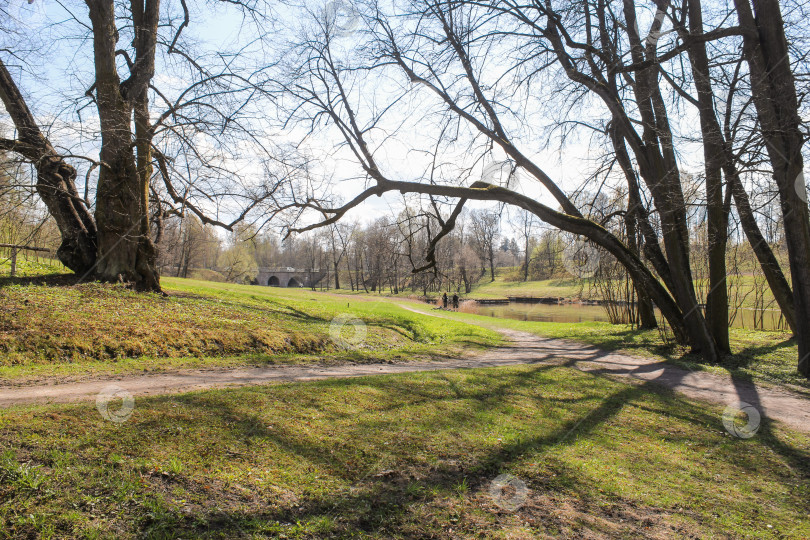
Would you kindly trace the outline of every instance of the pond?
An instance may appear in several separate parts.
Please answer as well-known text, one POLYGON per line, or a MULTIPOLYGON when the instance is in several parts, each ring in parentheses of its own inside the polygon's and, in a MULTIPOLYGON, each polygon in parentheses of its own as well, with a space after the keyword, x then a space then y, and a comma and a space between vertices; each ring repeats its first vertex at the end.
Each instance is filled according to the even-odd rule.
MULTIPOLYGON (((550 304, 529 302, 511 301, 505 304, 481 304, 470 302, 464 304, 463 311, 498 318, 504 318, 529 321, 571 323, 593 321, 600 321, 609 322, 606 310, 602 306, 590 304, 550 304)), ((738 310, 730 326, 738 328, 776 330, 784 330, 785 326, 779 310, 769 309, 758 311, 748 308, 738 310)))

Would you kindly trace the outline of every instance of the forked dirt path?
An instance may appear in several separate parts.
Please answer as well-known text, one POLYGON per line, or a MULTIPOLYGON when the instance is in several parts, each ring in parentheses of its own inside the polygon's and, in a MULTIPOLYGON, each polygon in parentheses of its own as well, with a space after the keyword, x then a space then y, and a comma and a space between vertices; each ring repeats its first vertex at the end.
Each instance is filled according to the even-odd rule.
MULTIPOLYGON (((745 402, 757 408, 762 416, 777 420, 796 430, 810 433, 810 399, 787 391, 761 387, 749 382, 705 372, 693 372, 655 359, 608 352, 574 341, 544 338, 528 333, 493 327, 509 340, 509 344, 474 356, 443 361, 369 364, 333 366, 280 366, 234 369, 188 370, 156 374, 148 374, 45 385, 0 387, 0 407, 19 405, 93 400, 112 385, 122 388, 134 396, 160 395, 196 390, 284 382, 356 377, 373 375, 528 364, 564 365, 587 372, 652 383, 674 390, 690 398, 730 405, 745 402)), ((402 305, 406 309, 425 314, 429 313, 402 305)))

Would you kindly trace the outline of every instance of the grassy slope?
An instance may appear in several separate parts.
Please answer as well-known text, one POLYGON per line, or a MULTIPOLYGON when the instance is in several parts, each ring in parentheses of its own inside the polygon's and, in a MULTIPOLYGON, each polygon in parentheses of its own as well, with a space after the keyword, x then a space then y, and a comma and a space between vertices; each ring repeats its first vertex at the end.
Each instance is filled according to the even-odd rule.
MULTIPOLYGON (((122 373, 149 370, 269 364, 283 362, 360 362, 456 354, 465 347, 480 347, 499 343, 498 335, 482 329, 415 315, 376 295, 347 297, 320 294, 300 289, 283 289, 166 278, 162 279, 170 298, 138 295, 119 287, 91 284, 62 288, 4 283, 0 290, 0 382, 50 376, 122 373), (342 350, 329 338, 331 319, 344 312, 368 322, 368 337, 358 349, 342 350)), ((810 384, 795 373, 796 344, 786 334, 731 329, 733 354, 720 367, 702 365, 684 350, 665 344, 658 331, 634 331, 625 326, 596 323, 565 324, 503 320, 497 324, 552 337, 573 338, 608 349, 657 356, 695 369, 728 370, 741 377, 778 384, 788 384, 807 389, 810 384)), ((43 263, 22 265, 22 273, 32 275, 54 269, 43 263)), ((458 320, 492 325, 492 319, 457 313, 458 320)), ((547 287, 541 295, 565 294, 547 287)), ((564 287, 562 283, 548 281, 548 287, 564 287)))
POLYGON ((735 439, 723 431, 719 408, 697 405, 671 395, 564 368, 524 366, 516 367, 402 375, 201 392, 137 400, 133 415, 121 425, 102 420, 92 404, 46 406, 0 411, 0 538, 407 538, 672 537, 797 538, 810 536, 810 439, 765 423, 753 439, 735 439), (516 512, 500 509, 487 491, 493 478, 508 471, 530 489, 525 505, 516 512))
MULTIPOLYGON (((456 354, 465 348, 489 346, 501 342, 497 333, 461 323, 452 324, 406 311, 390 303, 317 295, 305 290, 278 289, 166 278, 162 282, 170 297, 138 294, 119 286, 92 283, 63 287, 5 283, 0 290, 0 381, 51 375, 85 375, 189 367, 206 367, 287 362, 362 362, 456 354), (366 326, 366 338, 355 348, 345 350, 329 335, 333 318, 342 314, 362 319, 366 326)), ((350 326, 343 328, 345 338, 352 339, 350 326)))

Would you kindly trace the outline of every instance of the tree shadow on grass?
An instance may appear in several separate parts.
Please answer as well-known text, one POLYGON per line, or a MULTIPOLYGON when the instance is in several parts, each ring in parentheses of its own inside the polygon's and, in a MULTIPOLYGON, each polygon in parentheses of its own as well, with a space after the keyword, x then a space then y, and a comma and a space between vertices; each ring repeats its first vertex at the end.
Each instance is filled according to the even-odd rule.
MULTIPOLYGON (((164 505, 166 510, 141 523, 139 531, 144 536, 161 536, 161 531, 188 532, 197 537, 231 536, 293 532, 302 526, 309 531, 303 535, 318 538, 318 526, 342 538, 361 531, 393 537, 404 535, 415 526, 409 514, 409 505, 442 505, 463 483, 472 493, 484 490, 495 476, 520 464, 526 456, 537 456, 554 475, 528 479, 532 491, 564 494, 580 502, 592 500, 595 489, 592 479, 552 457, 553 451, 585 439, 599 438, 599 431, 627 406, 636 406, 698 426, 721 426, 717 413, 686 402, 653 382, 630 386, 611 383, 611 391, 604 396, 604 384, 597 384, 602 375, 578 375, 576 396, 558 396, 553 392, 554 379, 542 375, 558 366, 547 365, 490 375, 480 371, 467 373, 471 379, 463 385, 447 374, 433 374, 445 383, 435 388, 421 383, 421 378, 407 381, 394 377, 355 379, 351 381, 322 381, 309 387, 314 394, 298 404, 299 409, 325 412, 324 426, 334 423, 348 431, 337 441, 291 427, 267 429, 267 418, 260 412, 247 411, 231 399, 206 394, 175 397, 212 422, 226 422, 233 438, 249 447, 270 441, 291 458, 317 467, 345 487, 325 493, 314 490, 295 504, 281 505, 263 501, 223 510, 200 509, 190 515, 164 505), (448 446, 430 460, 418 457, 431 450, 431 434, 464 433, 490 428, 481 424, 483 414, 506 414, 513 396, 537 394, 536 402, 569 410, 577 403, 579 412, 540 434, 476 447, 463 452, 448 446), (317 396, 319 390, 332 391, 350 385, 361 385, 385 398, 387 402, 354 415, 324 409, 317 396), (432 405, 440 414, 407 420, 413 412, 432 405), (498 384, 476 386, 482 376, 498 384), (460 402, 465 406, 460 410, 446 405, 460 402), (365 460, 360 467, 349 465, 356 459, 365 460)), ((766 433, 763 442, 783 455, 806 477, 808 455, 791 448, 766 433)), ((682 435, 706 448, 729 443, 713 429, 704 429, 696 442, 694 433, 682 435)), ((261 399, 266 389, 242 390, 247 400, 261 399)), ((743 460, 739 463, 756 469, 757 463, 743 460)), ((251 467, 248 453, 245 465, 251 467)))
POLYGON ((82 280, 80 275, 72 273, 64 274, 52 274, 24 277, 0 277, 0 288, 3 288, 14 285, 33 286, 69 287, 81 283, 87 282, 89 280, 82 280))
POLYGON ((756 362, 759 356, 770 354, 780 349, 797 344, 795 337, 791 337, 780 342, 763 345, 749 345, 743 348, 738 352, 734 354, 729 358, 730 364, 736 367, 747 367, 756 362))
MULTIPOLYGON (((160 531, 193 531, 195 535, 241 534, 250 535, 258 532, 269 523, 290 524, 301 522, 310 523, 325 519, 337 523, 338 532, 345 534, 354 531, 396 531, 407 527, 407 506, 412 503, 436 503, 465 482, 473 492, 482 489, 517 457, 529 451, 535 452, 585 436, 602 422, 614 416, 627 400, 643 393, 642 389, 630 387, 612 396, 583 417, 570 420, 549 434, 503 445, 492 446, 471 457, 448 455, 437 456, 438 460, 419 461, 406 454, 394 457, 396 470, 378 471, 377 455, 370 454, 361 470, 352 471, 345 465, 359 455, 357 447, 336 447, 293 430, 266 429, 266 421, 257 415, 238 410, 226 399, 191 403, 204 408, 205 413, 227 423, 237 440, 269 439, 286 453, 308 463, 312 463, 343 481, 347 488, 325 496, 312 496, 294 506, 285 508, 257 505, 249 511, 240 510, 204 512, 200 515, 188 516, 166 507, 160 521, 148 520, 140 531, 145 536, 160 536, 160 531)), ((461 400, 476 408, 491 411, 499 401, 522 386, 537 384, 533 370, 505 377, 495 390, 467 391, 458 386, 448 395, 417 395, 397 384, 378 384, 376 380, 362 382, 402 403, 385 407, 384 412, 389 415, 397 408, 411 408, 422 404, 461 400)), ((379 418, 377 410, 367 418, 356 418, 360 433, 388 433, 394 441, 402 426, 398 421, 379 418)), ((473 429, 478 419, 471 411, 442 415, 441 425, 423 425, 420 429, 447 430, 473 429)), ((578 478, 560 468, 558 479, 570 489, 577 488, 578 478)), ((537 371, 549 370, 552 366, 540 366, 537 371)), ((381 453, 389 450, 379 447, 381 453)))
POLYGON ((754 406, 761 416, 755 437, 761 438, 771 448, 784 458, 793 470, 804 471, 810 473, 810 456, 785 443, 783 439, 774 428, 773 422, 764 412, 759 391, 752 377, 744 373, 731 377, 740 403, 747 403, 754 406))

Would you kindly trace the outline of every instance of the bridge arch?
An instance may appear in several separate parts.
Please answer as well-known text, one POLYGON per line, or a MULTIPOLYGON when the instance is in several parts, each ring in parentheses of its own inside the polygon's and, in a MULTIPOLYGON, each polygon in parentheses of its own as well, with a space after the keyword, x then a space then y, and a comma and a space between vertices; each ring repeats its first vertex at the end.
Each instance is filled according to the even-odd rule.
POLYGON ((280 281, 278 277, 274 275, 275 276, 270 276, 269 280, 268 281, 268 286, 272 286, 279 287, 280 285, 280 281))
POLYGON ((302 287, 302 285, 295 277, 291 277, 287 284, 287 287, 302 287))

